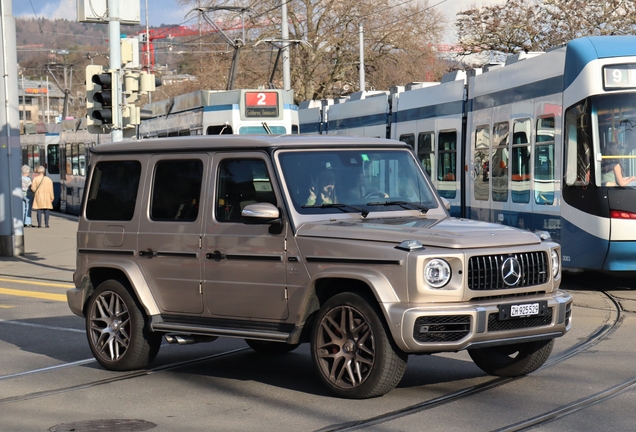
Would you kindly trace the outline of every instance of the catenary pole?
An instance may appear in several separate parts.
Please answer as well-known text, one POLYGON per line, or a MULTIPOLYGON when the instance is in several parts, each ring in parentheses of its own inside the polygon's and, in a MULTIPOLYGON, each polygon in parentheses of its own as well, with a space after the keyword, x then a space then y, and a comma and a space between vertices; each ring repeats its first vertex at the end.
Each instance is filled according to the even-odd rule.
POLYGON ((24 254, 24 242, 22 212, 22 197, 20 177, 19 99, 18 94, 17 54, 16 41, 15 20, 12 14, 12 0, 0 0, 1 51, 0 60, 0 67, 3 77, 0 87, 1 96, 5 103, 0 105, 0 124, 2 128, 0 135, 0 256, 12 257, 24 254))
POLYGON ((287 5, 289 0, 282 0, 281 10, 282 16, 281 28, 283 45, 282 48, 282 58, 283 80, 283 90, 291 90, 290 63, 289 37, 288 22, 288 14, 287 5))
POLYGON ((109 64, 110 68, 113 72, 113 85, 112 89, 114 102, 112 107, 113 123, 113 128, 111 134, 111 139, 113 142, 122 141, 123 137, 122 125, 121 92, 120 70, 121 66, 121 53, 120 10, 119 5, 121 0, 108 0, 109 24, 109 45, 110 55, 109 64))

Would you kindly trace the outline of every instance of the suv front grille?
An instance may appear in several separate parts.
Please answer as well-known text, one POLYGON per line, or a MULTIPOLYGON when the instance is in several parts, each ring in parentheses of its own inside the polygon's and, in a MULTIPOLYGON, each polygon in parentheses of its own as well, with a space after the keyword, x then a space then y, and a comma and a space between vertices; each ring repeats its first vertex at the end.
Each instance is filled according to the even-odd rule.
POLYGON ((467 278, 469 289, 474 290, 496 290, 517 288, 545 284, 548 280, 548 267, 547 254, 544 252, 531 252, 527 253, 522 253, 491 255, 483 256, 474 256, 469 259, 468 268, 468 276, 467 278), (512 285, 508 285, 504 280, 504 276, 502 270, 504 263, 509 258, 515 258, 519 265, 520 273, 519 281, 512 285))
POLYGON ((450 316, 436 316, 420 317, 416 319, 413 332, 414 339, 420 343, 441 342, 452 342, 457 341, 465 337, 470 332, 471 320, 471 316, 467 315, 452 315, 450 316))

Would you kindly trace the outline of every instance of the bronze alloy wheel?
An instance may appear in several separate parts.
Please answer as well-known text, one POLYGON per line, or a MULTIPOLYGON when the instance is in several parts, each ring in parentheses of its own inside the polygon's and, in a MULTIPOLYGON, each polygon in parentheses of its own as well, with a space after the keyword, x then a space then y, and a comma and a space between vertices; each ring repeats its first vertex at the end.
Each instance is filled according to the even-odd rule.
POLYGON ((406 355, 393 347, 388 337, 378 307, 373 307, 370 301, 354 293, 341 293, 328 300, 319 311, 314 325, 311 344, 312 356, 321 378, 330 389, 340 396, 350 398, 368 398, 383 395, 398 384, 406 368, 406 355))
POLYGON ((322 371, 334 384, 343 389, 347 389, 359 386, 366 381, 373 367, 375 358, 375 351, 374 336, 369 323, 363 315, 355 308, 348 306, 341 306, 333 309, 321 320, 316 342, 317 354, 322 371))
POLYGON ((132 370, 146 367, 157 355, 161 342, 161 335, 150 331, 146 325, 145 318, 140 308, 129 292, 118 280, 108 280, 100 284, 89 300, 86 315, 86 329, 90 348, 98 362, 107 369, 114 370, 132 370))
POLYGON ((128 307, 119 295, 112 291, 104 291, 96 297, 91 307, 89 317, 90 325, 89 327, 91 344, 95 349, 99 357, 109 362, 115 362, 122 358, 126 353, 130 344, 131 322, 128 307))

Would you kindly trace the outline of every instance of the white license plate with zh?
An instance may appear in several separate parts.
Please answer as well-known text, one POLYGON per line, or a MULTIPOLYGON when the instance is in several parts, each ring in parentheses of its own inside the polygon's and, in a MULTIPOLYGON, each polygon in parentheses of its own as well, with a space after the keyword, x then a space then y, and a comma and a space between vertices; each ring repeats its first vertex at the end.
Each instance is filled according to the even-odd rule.
POLYGON ((498 305, 499 313, 498 320, 505 320, 528 317, 545 316, 548 311, 547 301, 543 300, 531 303, 498 305))
POLYGON ((539 303, 533 303, 531 304, 515 305, 511 305, 510 316, 513 317, 529 316, 538 315, 540 311, 539 303))

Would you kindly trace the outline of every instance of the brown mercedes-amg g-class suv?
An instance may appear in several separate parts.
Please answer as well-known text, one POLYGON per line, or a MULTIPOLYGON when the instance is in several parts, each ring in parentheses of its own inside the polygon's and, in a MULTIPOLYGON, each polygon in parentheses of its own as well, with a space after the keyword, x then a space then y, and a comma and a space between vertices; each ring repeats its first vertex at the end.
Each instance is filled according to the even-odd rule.
POLYGON ((220 336, 242 338, 258 353, 285 353, 308 341, 318 374, 329 388, 342 397, 361 398, 383 395, 398 384, 404 372, 408 355, 467 350, 476 364, 489 374, 505 376, 528 374, 544 364, 551 352, 555 338, 564 335, 571 325, 572 296, 560 290, 560 246, 533 233, 499 225, 452 218, 408 145, 395 141, 370 138, 281 136, 224 136, 182 137, 103 144, 92 148, 77 235, 77 269, 73 277, 77 288, 67 291, 71 311, 85 318, 89 345, 98 363, 111 370, 145 368, 157 355, 163 335, 170 342, 210 341, 220 336))

